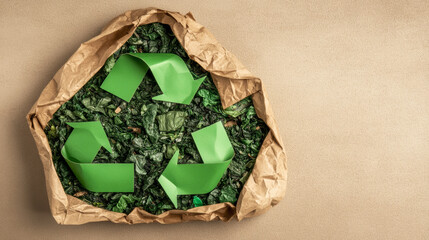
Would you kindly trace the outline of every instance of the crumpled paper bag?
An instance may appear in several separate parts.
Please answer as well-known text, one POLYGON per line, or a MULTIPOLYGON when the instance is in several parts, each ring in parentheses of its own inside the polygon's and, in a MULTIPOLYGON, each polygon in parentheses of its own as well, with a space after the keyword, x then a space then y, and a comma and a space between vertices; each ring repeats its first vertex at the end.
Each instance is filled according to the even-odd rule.
POLYGON ((263 213, 279 202, 285 196, 287 175, 286 158, 283 144, 269 103, 264 88, 260 79, 252 75, 231 53, 221 46, 210 32, 203 26, 197 23, 191 13, 184 15, 177 13, 154 8, 146 8, 127 12, 115 18, 102 31, 99 35, 82 44, 64 65, 59 70, 45 88, 27 115, 27 119, 30 129, 35 140, 44 170, 47 190, 51 212, 56 221, 60 224, 83 224, 88 222, 107 221, 132 224, 157 222, 165 224, 199 220, 204 221, 220 220, 228 221, 235 217, 239 220, 244 218, 256 216, 263 213), (257 114, 268 126, 270 130, 261 148, 253 170, 242 190, 235 207, 232 203, 222 203, 194 208, 187 210, 171 210, 158 215, 151 214, 139 208, 135 208, 130 214, 118 213, 95 207, 65 193, 53 165, 52 156, 47 137, 43 130, 58 108, 80 90, 104 64, 107 58, 123 45, 139 25, 149 24, 154 22, 158 22, 169 25, 191 59, 195 61, 210 73, 221 97, 222 105, 225 108, 252 94, 253 103, 257 114))

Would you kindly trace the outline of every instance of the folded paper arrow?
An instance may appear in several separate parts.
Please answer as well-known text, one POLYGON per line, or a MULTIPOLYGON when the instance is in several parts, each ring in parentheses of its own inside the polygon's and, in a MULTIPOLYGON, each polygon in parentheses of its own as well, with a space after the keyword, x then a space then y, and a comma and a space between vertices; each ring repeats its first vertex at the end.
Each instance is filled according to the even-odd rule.
POLYGON ((129 102, 149 69, 150 69, 163 94, 152 98, 154 100, 171 102, 185 104, 190 104, 194 96, 205 77, 195 80, 187 67, 185 62, 178 56, 174 54, 162 53, 130 53, 121 55, 117 61, 109 74, 103 82, 101 88, 126 101, 129 102))
POLYGON ((178 164, 179 151, 176 151, 174 155, 161 175, 158 180, 161 185, 177 209, 177 195, 196 194, 204 194, 209 192, 215 188, 219 182, 229 165, 234 155, 234 150, 221 121, 192 133, 192 136, 203 161, 203 164, 178 164))
POLYGON ((100 122, 95 120, 94 122, 75 122, 67 124, 74 128, 64 145, 61 152, 74 174, 82 185, 88 190, 96 192, 134 192, 134 163, 92 163, 100 148, 103 147, 110 152, 112 152, 111 146, 100 122))

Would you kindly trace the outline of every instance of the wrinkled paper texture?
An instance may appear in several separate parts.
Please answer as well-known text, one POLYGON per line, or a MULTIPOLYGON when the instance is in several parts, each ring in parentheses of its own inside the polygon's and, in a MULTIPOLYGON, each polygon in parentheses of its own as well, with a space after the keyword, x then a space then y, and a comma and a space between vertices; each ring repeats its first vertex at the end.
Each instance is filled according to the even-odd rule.
POLYGON ((264 88, 260 79, 254 76, 239 62, 237 58, 221 46, 210 32, 203 26, 197 23, 191 13, 184 15, 178 13, 152 8, 146 8, 127 12, 111 21, 102 31, 99 35, 82 44, 78 49, 58 71, 42 92, 40 96, 27 115, 27 120, 31 131, 36 143, 45 174, 46 185, 51 212, 56 221, 60 224, 82 224, 90 222, 107 221, 132 224, 157 222, 166 224, 199 220, 204 221, 220 220, 228 221, 235 217, 239 220, 249 217, 260 215, 278 203, 285 196, 287 173, 285 150, 264 88), (232 203, 222 203, 194 208, 187 210, 171 210, 158 215, 151 214, 139 208, 135 208, 130 214, 118 213, 95 207, 65 193, 59 179, 53 164, 51 152, 47 137, 43 130, 59 107, 77 93, 104 64, 108 57, 123 45, 133 33, 138 26, 155 22, 168 24, 190 57, 210 73, 219 92, 223 107, 227 107, 252 94, 253 103, 257 114, 268 126, 270 130, 262 145, 253 170, 242 190, 235 207, 232 203))

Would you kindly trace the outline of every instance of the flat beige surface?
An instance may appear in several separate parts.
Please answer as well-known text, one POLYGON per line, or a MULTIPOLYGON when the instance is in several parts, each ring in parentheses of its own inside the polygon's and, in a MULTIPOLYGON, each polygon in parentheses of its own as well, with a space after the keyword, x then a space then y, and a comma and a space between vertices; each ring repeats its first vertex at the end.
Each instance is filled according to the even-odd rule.
POLYGON ((1 239, 292 239, 429 239, 429 3, 425 1, 303 1, 296 3, 283 0, 277 1, 193 1, 105 1, 72 1, 1 1, 0 6, 0 101, 1 126, 0 143, 2 152, 0 172, 0 223, 1 239), (199 23, 203 24, 215 35, 222 45, 236 55, 253 73, 264 81, 287 149, 289 175, 287 195, 281 203, 264 215, 242 221, 202 223, 196 222, 165 226, 157 224, 128 226, 108 223, 97 223, 80 226, 61 226, 56 224, 49 211, 42 169, 33 140, 25 122, 25 115, 49 80, 81 43, 96 35, 110 19, 129 9, 143 8, 152 6, 183 12, 191 11, 199 23))

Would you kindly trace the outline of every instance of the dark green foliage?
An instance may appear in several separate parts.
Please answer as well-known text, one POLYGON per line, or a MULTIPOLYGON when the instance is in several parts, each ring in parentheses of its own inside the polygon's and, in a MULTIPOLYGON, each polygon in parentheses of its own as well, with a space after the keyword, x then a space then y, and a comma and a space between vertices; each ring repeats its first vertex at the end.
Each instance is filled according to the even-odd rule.
POLYGON ((186 112, 178 111, 170 111, 164 114, 160 115, 157 116, 157 117, 159 128, 160 131, 167 132, 175 131, 181 128, 183 125, 185 121, 186 116, 187 116, 186 112))
POLYGON ((251 172, 263 140, 268 132, 266 125, 256 115, 251 99, 247 98, 227 109, 222 109, 218 92, 209 74, 189 58, 171 31, 169 27, 158 23, 138 27, 136 33, 114 54, 107 60, 105 64, 75 96, 59 108, 45 129, 52 151, 54 165, 66 193, 77 197, 95 206, 118 212, 130 213, 137 206, 155 215, 174 208, 157 180, 176 150, 180 150, 179 163, 203 163, 190 133, 221 120, 226 126, 226 130, 235 151, 235 155, 227 171, 216 188, 208 194, 179 196, 177 208, 185 210, 197 206, 222 202, 236 202, 242 187, 251 172), (120 54, 130 52, 156 52, 177 54, 186 62, 194 78, 207 77, 190 105, 153 101, 152 97, 162 93, 150 72, 146 76, 129 103, 101 89, 100 86, 120 54), (100 120, 111 143, 113 153, 101 148, 93 163, 119 163, 130 162, 135 163, 135 191, 131 193, 103 193, 89 192, 80 185, 60 153, 61 149, 72 130, 65 122, 91 121, 100 120))

